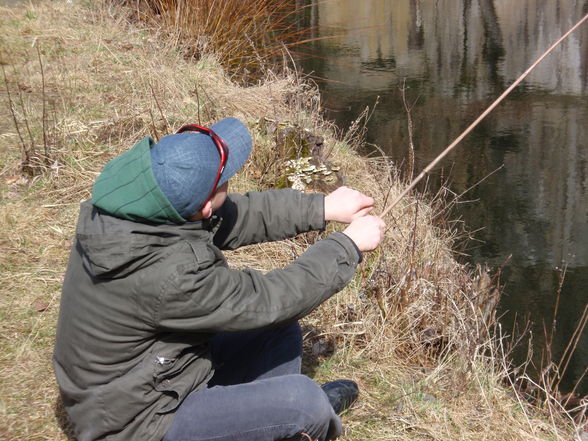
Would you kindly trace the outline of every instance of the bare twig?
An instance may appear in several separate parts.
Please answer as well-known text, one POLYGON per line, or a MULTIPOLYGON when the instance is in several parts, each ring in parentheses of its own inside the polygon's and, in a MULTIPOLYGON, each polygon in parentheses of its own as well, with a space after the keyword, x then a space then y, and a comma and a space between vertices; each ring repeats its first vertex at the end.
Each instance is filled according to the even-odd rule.
POLYGON ((196 84, 195 91, 197 102, 197 117, 198 125, 202 125, 200 111, 200 101, 199 90, 199 86, 200 85, 196 84))
POLYGON ((29 120, 25 104, 22 95, 22 88, 18 80, 17 70, 13 64, 13 72, 15 77, 17 94, 23 115, 23 120, 29 139, 30 147, 27 151, 27 159, 22 163, 28 165, 30 161, 31 157, 35 150, 35 146, 34 139, 31 132, 29 124, 29 120))
POLYGON ((46 105, 45 82, 44 68, 43 65, 41 55, 38 42, 36 45, 36 49, 39 62, 42 82, 42 130, 43 134, 44 156, 45 156, 44 160, 47 165, 49 162, 49 149, 47 137, 46 122, 46 105))
POLYGON ((8 102, 15 126, 18 135, 20 140, 23 153, 23 161, 28 160, 27 148, 19 127, 18 119, 15 112, 14 106, 14 102, 11 95, 7 77, 4 65, 2 65, 2 69, 8 100, 8 102))
POLYGON ((583 313, 578 324, 575 329, 573 334, 565 349, 560 361, 558 365, 558 370, 560 373, 559 379, 555 384, 555 388, 558 388, 561 381, 568 368, 571 361, 572 357, 576 350, 585 328, 588 323, 588 303, 584 309, 583 313))
POLYGON ((149 106, 148 109, 150 117, 152 129, 156 140, 158 142, 160 138, 156 125, 154 117, 151 106, 149 106))
POLYGON ((158 99, 155 93, 152 83, 150 81, 148 82, 152 95, 153 99, 159 111, 161 118, 165 125, 165 132, 168 133, 170 132, 169 124, 162 110, 158 99))
POLYGON ((445 213, 449 209, 463 197, 463 196, 474 188, 478 186, 496 173, 504 168, 504 163, 497 168, 491 172, 487 174, 482 178, 459 194, 453 193, 454 195, 451 201, 450 201, 441 209, 436 213, 437 218, 438 217, 445 213))
POLYGON ((551 327, 549 336, 546 335, 546 344, 550 352, 552 347, 555 334, 557 326, 557 315, 559 311, 559 306, 561 298, 561 294, 566 273, 567 269, 567 266, 564 266, 559 275, 559 279, 558 286, 556 293, 556 300, 553 312, 551 327))
POLYGON ((407 115, 408 141, 408 152, 407 171, 406 175, 409 180, 413 179, 415 163, 415 151, 413 139, 413 124, 412 119, 411 112, 413 105, 409 106, 406 99, 406 77, 403 81, 403 85, 400 89, 404 107, 407 115))

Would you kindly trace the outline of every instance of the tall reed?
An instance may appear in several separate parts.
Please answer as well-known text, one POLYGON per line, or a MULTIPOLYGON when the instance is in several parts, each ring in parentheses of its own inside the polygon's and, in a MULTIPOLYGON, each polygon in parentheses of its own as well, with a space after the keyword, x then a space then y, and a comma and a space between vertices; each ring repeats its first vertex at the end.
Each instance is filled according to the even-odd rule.
POLYGON ((264 66, 273 65, 285 54, 284 48, 306 39, 309 29, 300 27, 298 18, 305 8, 298 0, 203 0, 193 1, 171 0, 125 0, 126 4, 132 6, 141 20, 156 23, 166 32, 173 34, 178 44, 184 47, 189 55, 199 57, 202 53, 211 52, 218 56, 222 65, 237 79, 248 81, 258 78, 264 72, 264 66))

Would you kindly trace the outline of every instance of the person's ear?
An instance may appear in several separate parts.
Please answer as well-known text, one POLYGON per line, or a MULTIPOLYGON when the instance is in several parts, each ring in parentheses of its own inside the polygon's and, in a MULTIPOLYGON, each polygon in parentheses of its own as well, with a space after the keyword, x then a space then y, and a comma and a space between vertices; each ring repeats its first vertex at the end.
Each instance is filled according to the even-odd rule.
POLYGON ((212 204, 211 200, 208 200, 201 209, 200 212, 202 216, 203 219, 206 219, 211 217, 213 212, 212 204))

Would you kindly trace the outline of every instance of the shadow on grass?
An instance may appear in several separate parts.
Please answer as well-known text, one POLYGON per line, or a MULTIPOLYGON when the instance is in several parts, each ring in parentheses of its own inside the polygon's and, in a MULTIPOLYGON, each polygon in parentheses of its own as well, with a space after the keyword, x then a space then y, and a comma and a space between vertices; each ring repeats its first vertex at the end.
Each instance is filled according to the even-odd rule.
POLYGON ((61 429, 66 437, 68 441, 77 441, 74 435, 72 426, 66 413, 62 402, 61 397, 57 397, 55 404, 55 416, 58 424, 61 429))
POLYGON ((317 370, 320 365, 326 358, 330 358, 333 354, 335 349, 335 343, 333 339, 323 333, 322 329, 309 325, 302 326, 303 338, 303 348, 301 373, 311 378, 315 378, 317 370))

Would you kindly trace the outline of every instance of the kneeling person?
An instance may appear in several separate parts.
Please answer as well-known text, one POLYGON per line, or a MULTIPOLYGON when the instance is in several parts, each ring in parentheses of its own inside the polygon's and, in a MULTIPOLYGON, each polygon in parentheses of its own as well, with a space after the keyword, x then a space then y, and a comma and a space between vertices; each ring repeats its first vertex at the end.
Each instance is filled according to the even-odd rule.
POLYGON ((328 195, 305 194, 289 189, 228 195, 228 180, 245 164, 253 145, 247 128, 237 119, 227 117, 208 129, 193 125, 156 143, 149 137, 142 140, 131 149, 108 163, 94 184, 92 199, 81 204, 76 236, 63 286, 54 357, 54 367, 64 406, 79 441, 104 439, 114 441, 230 440, 333 439, 342 433, 338 414, 357 397, 357 386, 351 381, 334 382, 321 387, 300 373, 301 335, 297 322, 350 282, 363 252, 376 248, 383 237, 384 223, 379 217, 367 215, 373 207, 373 199, 345 186, 328 195), (329 220, 350 224, 343 232, 337 232, 316 243, 288 266, 263 274, 252 269, 236 270, 229 268, 221 250, 292 237, 302 232, 323 229, 329 220))

